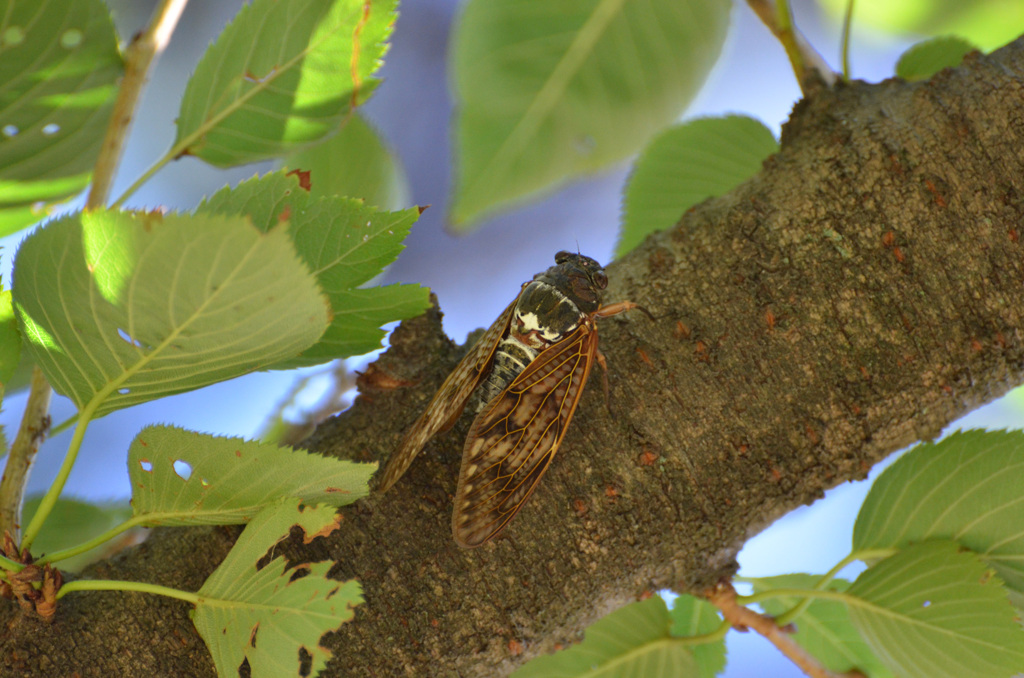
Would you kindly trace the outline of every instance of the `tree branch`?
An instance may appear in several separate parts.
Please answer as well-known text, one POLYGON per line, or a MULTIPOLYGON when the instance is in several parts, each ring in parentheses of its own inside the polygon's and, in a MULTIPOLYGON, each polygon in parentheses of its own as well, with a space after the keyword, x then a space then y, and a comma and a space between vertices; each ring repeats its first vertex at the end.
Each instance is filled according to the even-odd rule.
POLYGON ((19 545, 21 537, 22 507, 24 492, 38 449, 48 432, 50 423, 49 408, 52 390, 39 367, 32 367, 29 394, 19 429, 6 461, 0 483, 0 538, 9 535, 14 545, 19 545))
MULTIPOLYGON (((602 350, 608 359, 616 419, 610 418, 598 388, 588 389, 558 457, 533 498, 501 537, 477 550, 459 550, 449 535, 450 506, 467 418, 433 442, 389 495, 370 498, 344 513, 343 525, 325 542, 281 545, 290 559, 335 559, 334 576, 360 579, 367 597, 353 621, 324 641, 336 655, 326 675, 502 676, 532 657, 577 639, 583 627, 648 590, 672 587, 701 591, 734 572, 734 556, 749 536, 840 482, 864 477, 873 464, 915 440, 931 438, 952 420, 1020 383, 1024 374, 1024 258, 1019 236, 1024 213, 1024 40, 988 56, 976 56, 924 83, 840 84, 799 103, 784 130, 781 150, 752 181, 687 213, 676 228, 652 237, 610 269, 609 299, 641 302, 657 319, 623 315, 600 323, 602 350)), ((78 593, 63 598, 52 626, 23 618, 0 643, 0 673, 62 675, 85 666, 100 676, 214 675, 204 646, 189 626, 187 604, 130 594, 78 593)), ((461 354, 442 334, 436 311, 399 327, 389 350, 363 379, 357 404, 319 429, 313 443, 324 454, 376 460, 391 450, 461 354)), ((143 545, 88 572, 88 577, 142 580, 194 591, 230 545, 232 530, 161 530, 143 545)), ((0 624, 12 623, 18 612, 0 607, 0 624)))
POLYGON ((859 671, 837 673, 827 669, 792 638, 789 630, 780 627, 772 617, 760 614, 736 602, 736 592, 731 584, 723 582, 708 592, 707 598, 722 614, 724 619, 729 622, 738 630, 744 631, 752 629, 767 639, 810 678, 867 678, 859 671))
POLYGON ((133 38, 125 53, 125 72, 105 135, 101 151, 94 170, 92 183, 86 204, 87 208, 97 208, 105 205, 129 134, 129 129, 154 60, 165 49, 188 0, 161 0, 148 27, 133 38))

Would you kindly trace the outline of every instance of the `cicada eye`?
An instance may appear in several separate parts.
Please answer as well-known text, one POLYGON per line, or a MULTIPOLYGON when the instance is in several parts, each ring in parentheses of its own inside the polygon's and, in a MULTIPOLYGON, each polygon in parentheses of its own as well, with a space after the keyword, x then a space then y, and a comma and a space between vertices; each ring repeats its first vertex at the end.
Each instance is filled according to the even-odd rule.
POLYGON ((608 279, 606 275, 603 270, 597 270, 593 275, 593 280, 597 287, 602 290, 606 288, 608 284, 608 279))
POLYGON ((555 254, 555 260, 556 264, 561 264, 568 260, 573 255, 566 251, 560 251, 555 254))

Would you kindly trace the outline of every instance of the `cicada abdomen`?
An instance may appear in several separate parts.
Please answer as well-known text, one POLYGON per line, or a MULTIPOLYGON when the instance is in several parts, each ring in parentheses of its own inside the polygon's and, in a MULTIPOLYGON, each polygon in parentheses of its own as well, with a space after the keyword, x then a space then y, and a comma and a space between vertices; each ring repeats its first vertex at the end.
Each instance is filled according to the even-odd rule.
POLYGON ((439 431, 452 425, 471 399, 477 414, 465 443, 453 515, 453 532, 456 542, 465 547, 479 546, 499 533, 529 497, 557 451, 585 386, 598 346, 596 319, 620 313, 635 307, 630 301, 601 307, 602 295, 608 279, 597 261, 579 254, 558 252, 555 265, 525 284, 517 297, 467 354, 404 438, 389 461, 380 487, 385 490, 395 483, 428 440, 439 431))

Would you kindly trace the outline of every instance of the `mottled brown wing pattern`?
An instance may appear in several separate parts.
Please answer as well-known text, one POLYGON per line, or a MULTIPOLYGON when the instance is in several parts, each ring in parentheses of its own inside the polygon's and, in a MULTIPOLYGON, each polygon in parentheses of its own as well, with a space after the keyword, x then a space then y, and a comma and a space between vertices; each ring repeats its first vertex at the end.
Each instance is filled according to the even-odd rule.
POLYGON ((507 330, 518 300, 518 296, 479 339, 444 382, 425 410, 410 428, 401 442, 389 459, 379 486, 379 492, 387 491, 405 472, 427 442, 437 433, 448 428, 455 423, 493 358, 498 343, 507 330))
POLYGON ((588 319, 574 332, 539 354, 515 380, 482 411, 472 425, 465 444, 453 516, 454 539, 463 547, 477 546, 492 538, 510 521, 533 491, 555 455, 579 401, 597 350, 598 336, 592 321, 588 319))

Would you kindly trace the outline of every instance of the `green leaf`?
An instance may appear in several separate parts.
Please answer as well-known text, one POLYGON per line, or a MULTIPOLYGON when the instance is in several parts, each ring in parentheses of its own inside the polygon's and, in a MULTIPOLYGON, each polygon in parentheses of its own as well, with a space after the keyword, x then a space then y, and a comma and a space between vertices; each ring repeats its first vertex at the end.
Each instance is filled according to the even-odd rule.
POLYGON ((319 644, 321 636, 353 618, 353 606, 363 603, 361 589, 357 581, 340 582, 326 577, 334 563, 330 561, 302 564, 286 569, 286 559, 278 556, 258 570, 257 563, 297 525, 303 530, 305 543, 336 530, 339 521, 332 506, 304 507, 296 500, 289 500, 269 507, 260 512, 246 528, 224 561, 198 591, 200 599, 192 615, 195 626, 210 650, 219 676, 235 676, 242 661, 248 659, 252 678, 278 678, 282 676, 316 676, 326 665, 333 653, 319 644), (300 669, 300 654, 307 653, 309 663, 300 669))
POLYGON ((0 393, 5 392, 14 373, 19 363, 21 355, 21 337, 18 330, 13 308, 11 292, 3 289, 0 293, 0 393))
POLYGON ((582 642, 570 648, 531 660, 512 674, 514 678, 569 678, 579 676, 600 676, 604 678, 623 678, 641 676, 651 678, 695 675, 697 666, 689 647, 668 634, 673 622, 663 600, 657 595, 647 600, 628 605, 612 613, 589 627, 582 642))
MULTIPOLYGON (((31 378, 32 365, 27 353, 22 351, 22 338, 18 328, 13 305, 12 292, 5 290, 0 282, 0 399, 16 391, 28 386, 31 378)), ((4 437, 0 443, 0 458, 7 451, 7 441, 4 437)))
MULTIPOLYGON (((4 393, 8 395, 27 389, 30 385, 34 364, 31 357, 31 352, 27 350, 20 350, 20 358, 10 378, 4 385, 4 393)), ((20 337, 19 332, 19 341, 23 341, 20 337)))
MULTIPOLYGON (((32 547, 33 553, 39 555, 52 553, 76 546, 98 536, 130 518, 133 510, 126 502, 112 502, 97 504, 61 496, 54 506, 32 547)), ((62 571, 76 572, 92 562, 102 559, 107 555, 103 549, 94 549, 85 553, 62 560, 59 566, 62 571)), ((29 524, 38 507, 42 495, 27 499, 23 509, 23 524, 29 524)), ((112 546, 119 546, 116 541, 112 546)))
POLYGON ((1021 500, 1021 489, 1024 485, 1024 432, 989 432, 976 430, 954 433, 937 443, 924 443, 913 448, 878 477, 865 499, 854 526, 853 543, 855 550, 897 547, 929 539, 951 539, 972 550, 995 569, 1011 591, 1011 598, 1019 608, 1024 601, 1024 504, 1021 500))
POLYGON ((637 160, 625 190, 623 224, 615 257, 620 257, 640 243, 648 234, 674 226, 688 209, 708 198, 726 193, 759 172, 764 160, 778 150, 778 143, 770 130, 759 121, 746 116, 732 115, 727 117, 699 119, 669 128, 653 139, 637 160))
POLYGON ((323 142, 288 155, 285 164, 288 168, 311 172, 311 194, 316 197, 345 196, 364 199, 365 204, 378 206, 387 209, 398 209, 409 203, 409 191, 404 171, 398 159, 383 142, 378 133, 361 115, 351 116, 338 133, 323 142))
MULTIPOLYGON (((721 625, 723 620, 713 605, 707 601, 685 594, 677 596, 671 612, 672 624, 670 635, 683 638, 706 634, 716 631, 721 625)), ((726 649, 724 640, 690 646, 697 666, 697 675, 701 678, 713 678, 723 671, 726 665, 726 649)))
MULTIPOLYGON (((828 670, 838 673, 847 673, 855 668, 870 678, 891 678, 893 675, 872 652, 850 620, 850 613, 843 603, 831 600, 813 600, 804 612, 794 620, 797 630, 791 637, 828 670)), ((806 574, 792 574, 751 580, 755 591, 762 592, 780 589, 794 589, 813 590, 820 577, 806 574)), ((766 614, 778 616, 799 604, 803 599, 791 596, 779 596, 759 602, 766 614)), ((833 579, 826 589, 832 591, 846 591, 850 585, 846 580, 833 579)))
POLYGON ((896 66, 896 75, 908 81, 917 81, 927 79, 944 69, 958 66, 967 54, 977 49, 973 44, 962 38, 954 36, 943 36, 920 42, 911 47, 902 54, 896 66))
POLYGON ((319 338, 327 324, 327 306, 312 276, 295 254, 291 241, 282 228, 260 233, 242 217, 194 216, 98 211, 64 217, 38 230, 21 244, 14 266, 14 301, 22 332, 34 358, 56 390, 72 399, 79 409, 95 408, 94 416, 157 398, 229 379, 295 356, 319 338))
POLYGON ((415 208, 394 212, 382 212, 355 199, 312 196, 300 188, 296 177, 275 172, 220 191, 199 206, 198 213, 246 214, 258 229, 267 230, 287 219, 288 231, 300 256, 314 274, 330 302, 333 319, 320 341, 297 357, 277 362, 273 368, 309 366, 336 358, 363 354, 380 347, 384 332, 379 328, 385 323, 418 316, 429 304, 428 290, 417 285, 394 285, 383 287, 360 288, 396 259, 403 248, 402 243, 420 212, 415 208))
POLYGON ((0 237, 12 234, 44 219, 52 206, 42 202, 35 202, 27 205, 14 204, 7 206, 0 205, 0 237))
MULTIPOLYGON (((958 35, 988 51, 1004 45, 1024 32, 1024 4, 1017 0, 900 0, 896 2, 889 0, 856 0, 854 15, 855 24, 893 33, 913 35, 958 35)), ((849 0, 821 0, 838 18, 842 16, 849 0)))
POLYGON ((142 430, 131 444, 128 465, 133 494, 132 505, 136 517, 146 516, 146 525, 238 524, 247 522, 265 507, 285 497, 296 497, 308 504, 321 503, 342 507, 368 495, 368 480, 378 466, 330 458, 300 450, 236 438, 207 435, 167 426, 151 426, 142 430))
POLYGON ((5 2, 0 5, 0 176, 0 235, 8 235, 43 218, 46 204, 61 201, 81 191, 90 181, 92 167, 97 159, 123 67, 117 39, 107 6, 99 0, 40 0, 36 2, 5 2))
POLYGON ((456 29, 452 52, 457 117, 455 129, 457 173, 451 219, 462 230, 468 230, 465 222, 532 193, 550 189, 567 180, 608 167, 637 152, 656 131, 675 120, 702 85, 724 42, 731 3, 725 0, 652 0, 644 3, 621 0, 532 0, 469 0, 456 29))
POLYGON ((256 0, 243 8, 203 56, 187 86, 179 113, 175 152, 196 156, 211 164, 224 167, 275 157, 319 140, 336 130, 355 105, 364 102, 379 81, 371 76, 379 67, 394 20, 396 0, 288 0, 256 0))
POLYGON ((850 619, 880 659, 896 674, 906 678, 1009 678, 1024 671, 1024 633, 998 579, 975 555, 948 541, 931 541, 913 545, 865 570, 850 587, 847 593, 860 599, 849 606, 850 619))

